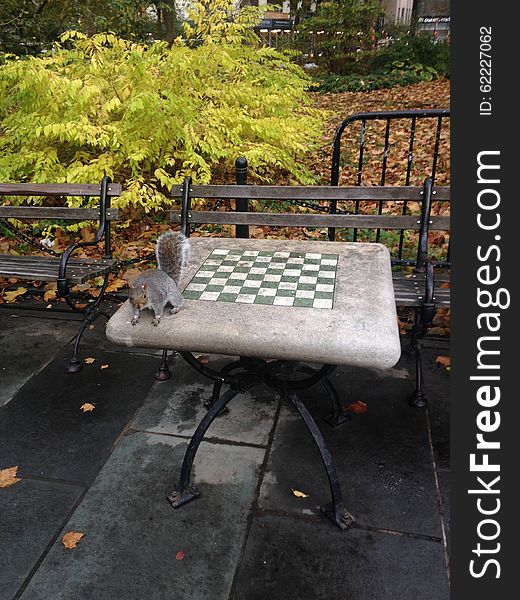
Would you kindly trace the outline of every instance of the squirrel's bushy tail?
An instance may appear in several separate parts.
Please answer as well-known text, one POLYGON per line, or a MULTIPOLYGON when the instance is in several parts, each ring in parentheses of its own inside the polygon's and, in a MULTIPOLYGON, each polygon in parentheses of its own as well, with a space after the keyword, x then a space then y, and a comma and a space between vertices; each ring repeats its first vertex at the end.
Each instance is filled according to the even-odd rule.
POLYGON ((183 269, 187 263, 188 255, 188 240, 183 234, 178 232, 169 231, 164 233, 158 238, 156 246, 156 253, 158 268, 169 275, 174 280, 176 284, 178 283, 183 269))

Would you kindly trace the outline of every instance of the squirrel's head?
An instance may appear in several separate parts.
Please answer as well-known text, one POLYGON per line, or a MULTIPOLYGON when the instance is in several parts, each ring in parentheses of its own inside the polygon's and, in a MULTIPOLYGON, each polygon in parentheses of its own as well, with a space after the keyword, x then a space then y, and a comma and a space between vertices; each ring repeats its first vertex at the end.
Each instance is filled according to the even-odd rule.
POLYGON ((146 305, 148 300, 147 295, 147 283, 135 285, 130 287, 130 293, 129 297, 130 301, 134 306, 140 310, 144 309, 146 305))

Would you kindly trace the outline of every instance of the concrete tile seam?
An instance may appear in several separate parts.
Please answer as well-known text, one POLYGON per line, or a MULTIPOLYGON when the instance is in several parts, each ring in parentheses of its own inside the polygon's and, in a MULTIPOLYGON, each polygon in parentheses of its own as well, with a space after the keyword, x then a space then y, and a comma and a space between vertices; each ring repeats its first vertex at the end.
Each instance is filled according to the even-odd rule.
MULTIPOLYGON (((266 450, 268 446, 266 445, 247 442, 243 442, 215 437, 204 437, 204 441, 210 443, 217 445, 225 445, 248 448, 254 448, 264 450, 266 450)), ((192 435, 188 435, 176 434, 136 428, 130 426, 127 431, 127 433, 145 433, 151 435, 163 436, 175 438, 187 441, 191 440, 192 435)))

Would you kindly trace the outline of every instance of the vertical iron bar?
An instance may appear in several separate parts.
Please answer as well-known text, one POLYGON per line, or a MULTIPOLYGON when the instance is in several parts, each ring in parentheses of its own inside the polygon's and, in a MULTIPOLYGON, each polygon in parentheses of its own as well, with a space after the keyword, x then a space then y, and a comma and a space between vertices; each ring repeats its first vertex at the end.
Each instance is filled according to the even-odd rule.
MULTIPOLYGON (((246 185, 247 181, 247 173, 248 165, 246 157, 238 157, 235 161, 235 165, 236 185, 246 185)), ((236 225, 236 238, 249 238, 249 225, 236 225)), ((236 205, 236 212, 248 212, 248 199, 246 198, 235 199, 236 205)))
MULTIPOLYGON (((365 143, 366 139, 366 119, 361 119, 361 133, 359 151, 359 156, 357 176, 357 181, 356 185, 361 187, 362 178, 363 160, 365 143)), ((355 205, 355 214, 359 214, 359 207, 360 203, 359 200, 356 200, 355 205)), ((358 231, 357 228, 354 228, 353 235, 353 241, 356 242, 357 240, 357 235, 358 231)))
MULTIPOLYGON (((410 137, 408 153, 407 160, 407 167, 405 185, 408 186, 410 185, 412 162, 413 164, 413 155, 414 143, 416 124, 416 116, 413 116, 411 122, 410 137)), ((402 260, 402 255, 404 242, 405 230, 403 229, 400 233, 399 247, 397 256, 398 260, 402 260)), ((404 199, 402 214, 406 216, 408 201, 404 199)))
MULTIPOLYGON (((380 185, 383 186, 385 185, 386 174, 388 154, 389 148, 389 140, 390 124, 391 120, 389 116, 386 120, 384 147, 382 166, 381 178, 380 185)), ((382 213, 383 205, 383 201, 381 200, 379 201, 378 214, 381 215, 382 213)), ((379 243, 381 230, 378 228, 376 231, 376 237, 375 241, 379 243)))
POLYGON ((435 182, 436 169, 437 165, 438 155, 442 125, 442 116, 439 116, 437 125, 436 134, 434 153, 432 167, 432 171, 431 175, 432 185, 433 186, 435 182))
POLYGON ((191 199, 190 195, 191 191, 190 189, 191 185, 191 177, 185 177, 182 188, 181 213, 181 231, 187 238, 190 235, 189 212, 191 208, 191 199))

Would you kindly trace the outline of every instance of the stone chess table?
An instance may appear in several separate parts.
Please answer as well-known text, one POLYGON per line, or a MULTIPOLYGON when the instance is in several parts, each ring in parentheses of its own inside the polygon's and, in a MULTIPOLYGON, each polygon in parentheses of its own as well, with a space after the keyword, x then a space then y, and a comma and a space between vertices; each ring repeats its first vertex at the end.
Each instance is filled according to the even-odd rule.
POLYGON ((382 244, 360 243, 212 238, 190 238, 190 259, 180 284, 186 302, 176 315, 165 314, 157 327, 151 326, 152 312, 144 311, 137 325, 131 326, 132 311, 127 301, 107 324, 107 336, 114 343, 133 347, 164 348, 185 351, 342 365, 354 365, 384 368, 393 366, 400 357, 400 346, 389 253, 382 244))

